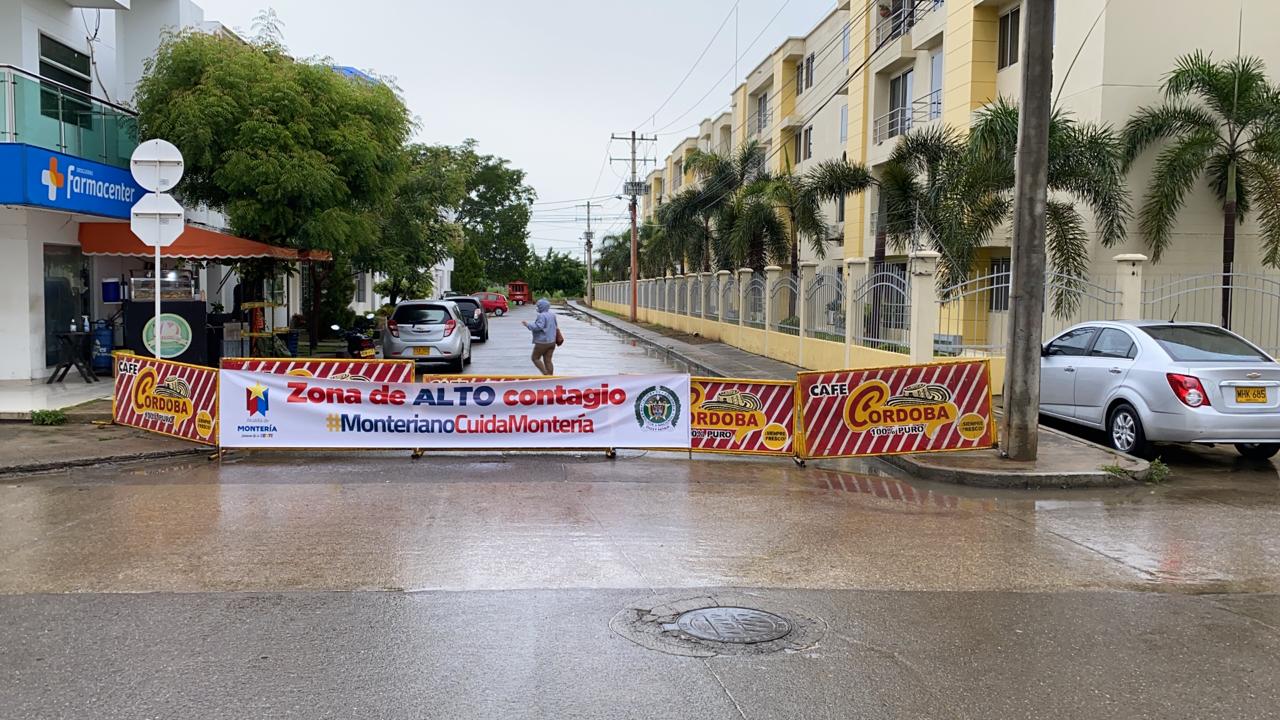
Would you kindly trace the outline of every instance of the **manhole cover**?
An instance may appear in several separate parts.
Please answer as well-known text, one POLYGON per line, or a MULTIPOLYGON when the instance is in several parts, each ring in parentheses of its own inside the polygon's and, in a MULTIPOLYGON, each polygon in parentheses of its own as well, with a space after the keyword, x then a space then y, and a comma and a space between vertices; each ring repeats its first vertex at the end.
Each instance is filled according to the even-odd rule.
POLYGON ((786 636, 792 629, 791 623, 783 617, 760 610, 738 607, 708 607, 685 612, 677 618, 676 624, 679 629, 690 636, 707 641, 742 644, 766 643, 786 636))

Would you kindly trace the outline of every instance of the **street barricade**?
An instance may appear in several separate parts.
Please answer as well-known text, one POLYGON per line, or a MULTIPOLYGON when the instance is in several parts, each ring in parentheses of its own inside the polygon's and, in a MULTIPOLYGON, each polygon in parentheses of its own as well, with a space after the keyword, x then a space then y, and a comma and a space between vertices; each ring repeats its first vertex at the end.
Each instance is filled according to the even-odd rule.
POLYGON ((221 369, 273 373, 306 377, 404 383, 413 382, 415 367, 413 360, 322 359, 318 358, 222 358, 221 369))
POLYGON ((216 443, 218 418, 218 370, 211 368, 135 355, 125 352, 115 352, 113 356, 115 372, 112 413, 114 423, 210 445, 216 443))
POLYGON ((798 390, 800 394, 802 455, 807 458, 832 458, 968 450, 995 446, 996 430, 992 408, 989 368, 986 360, 965 360, 919 365, 804 373, 798 375, 798 390))
POLYGON ((368 382, 222 369, 220 389, 224 415, 219 436, 221 446, 229 448, 394 448, 439 449, 690 448, 690 378, 681 374, 619 375, 486 382, 410 383, 368 382))
POLYGON ((791 456, 796 453, 795 436, 796 396, 794 381, 778 381, 711 378, 693 378, 691 384, 691 450, 702 452, 791 456))

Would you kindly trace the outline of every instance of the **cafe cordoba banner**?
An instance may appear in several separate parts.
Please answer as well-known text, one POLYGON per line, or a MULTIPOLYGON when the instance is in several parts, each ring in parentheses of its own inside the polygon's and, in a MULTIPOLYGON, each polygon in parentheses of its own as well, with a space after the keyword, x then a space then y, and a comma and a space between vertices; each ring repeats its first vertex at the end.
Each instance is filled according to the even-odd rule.
POLYGON ((690 377, 681 374, 617 375, 493 382, 381 383, 222 370, 220 384, 223 413, 219 436, 222 447, 255 448, 414 448, 457 449, 490 448, 605 448, 630 447, 687 449, 690 445, 690 377))

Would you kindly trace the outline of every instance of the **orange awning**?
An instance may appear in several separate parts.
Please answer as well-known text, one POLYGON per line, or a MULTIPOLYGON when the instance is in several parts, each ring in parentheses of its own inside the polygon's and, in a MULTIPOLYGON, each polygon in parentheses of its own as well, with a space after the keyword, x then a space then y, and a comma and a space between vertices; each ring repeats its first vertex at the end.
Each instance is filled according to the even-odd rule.
MULTIPOLYGON (((188 224, 183 232, 173 244, 160 250, 162 257, 213 260, 238 260, 260 258, 271 258, 296 261, 303 260, 331 260, 331 254, 321 251, 305 251, 275 246, 218 232, 188 224)), ((155 251, 141 242, 132 232, 128 223, 88 222, 79 225, 79 239, 84 255, 101 255, 152 257, 155 251)))

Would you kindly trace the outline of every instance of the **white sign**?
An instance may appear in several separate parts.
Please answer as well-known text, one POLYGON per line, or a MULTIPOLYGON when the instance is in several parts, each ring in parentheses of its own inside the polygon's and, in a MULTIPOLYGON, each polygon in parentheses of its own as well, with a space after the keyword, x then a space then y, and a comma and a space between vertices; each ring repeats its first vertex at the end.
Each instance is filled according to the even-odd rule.
POLYGON ((169 194, 146 193, 132 208, 130 225, 133 234, 149 247, 167 247, 175 242, 185 229, 185 221, 184 208, 169 194))
POLYGON ((659 448, 688 449, 690 445, 690 377, 682 374, 618 375, 511 381, 474 381, 427 383, 376 383, 224 370, 220 371, 220 446, 250 448, 424 448, 432 449, 517 448, 557 449, 588 448, 659 448))
POLYGON ((146 190, 153 193, 166 193, 178 184, 184 174, 184 160, 179 150, 172 144, 162 139, 152 139, 139 144, 132 153, 130 165, 131 173, 135 181, 146 190))

